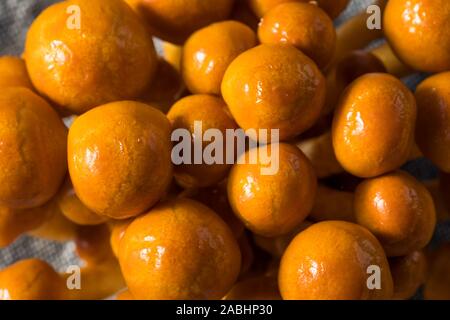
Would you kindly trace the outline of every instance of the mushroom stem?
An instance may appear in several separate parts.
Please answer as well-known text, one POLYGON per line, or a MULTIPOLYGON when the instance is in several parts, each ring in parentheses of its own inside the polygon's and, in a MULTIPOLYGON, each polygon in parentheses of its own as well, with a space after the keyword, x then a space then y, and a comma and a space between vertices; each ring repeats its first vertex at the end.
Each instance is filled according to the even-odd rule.
MULTIPOLYGON (((318 178, 324 178, 344 172, 344 170, 336 158, 333 147, 331 135, 330 131, 327 132, 319 136, 303 140, 296 143, 296 145, 307 157, 311 162, 318 178)), ((414 143, 411 149, 408 161, 414 160, 423 157, 423 155, 420 151, 416 143, 414 143)))
MULTIPOLYGON (((345 22, 336 29, 337 37, 337 43, 334 57, 328 68, 330 68, 337 63, 350 51, 364 48, 373 41, 383 37, 383 31, 380 29, 374 29, 372 30, 367 28, 367 21, 369 14, 364 11, 351 18, 345 22)), ((388 0, 377 0, 374 4, 379 6, 383 12, 388 0)))
POLYGON ((172 65, 175 69, 179 71, 180 69, 182 51, 182 47, 178 45, 177 45, 167 42, 163 41, 165 42, 162 42, 162 47, 163 55, 164 59, 172 65))
POLYGON ((382 61, 386 68, 387 72, 399 78, 407 76, 415 72, 412 69, 399 60, 388 43, 385 43, 371 50, 372 53, 382 61))

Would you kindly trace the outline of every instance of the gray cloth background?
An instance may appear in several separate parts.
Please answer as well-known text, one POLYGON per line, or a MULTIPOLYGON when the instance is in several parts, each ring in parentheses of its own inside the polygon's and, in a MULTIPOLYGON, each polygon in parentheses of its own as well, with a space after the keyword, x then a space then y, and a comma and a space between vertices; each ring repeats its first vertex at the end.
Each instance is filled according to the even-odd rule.
MULTIPOLYGON (((20 55, 23 49, 23 45, 27 30, 34 18, 46 7, 58 1, 52 0, 0 0, 0 55, 20 55)), ((79 259, 74 255, 74 246, 73 242, 63 243, 58 243, 34 238, 27 236, 23 236, 10 246, 4 249, 0 249, 0 268, 2 268, 24 258, 36 257, 47 261, 60 271, 64 271, 68 265, 79 263, 79 259)), ((437 177, 437 171, 428 160, 420 160, 405 164, 404 169, 421 179, 431 179, 437 177)), ((373 1, 369 0, 352 0, 351 4, 343 14, 336 21, 336 25, 358 12, 365 9, 373 1)), ((439 224, 436 230, 435 236, 432 243, 435 245, 443 241, 450 241, 450 222, 439 224)), ((412 90, 424 76, 416 75, 403 80, 412 90)))

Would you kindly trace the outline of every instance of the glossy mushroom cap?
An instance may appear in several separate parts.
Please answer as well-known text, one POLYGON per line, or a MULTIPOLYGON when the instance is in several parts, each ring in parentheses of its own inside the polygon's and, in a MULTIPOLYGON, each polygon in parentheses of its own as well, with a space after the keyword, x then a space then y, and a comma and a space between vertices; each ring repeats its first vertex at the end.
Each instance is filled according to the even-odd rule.
POLYGON ((402 61, 414 69, 419 71, 430 72, 440 72, 450 70, 450 2, 446 0, 389 0, 383 15, 384 23, 384 32, 389 42, 393 49, 402 61))
POLYGON ((146 24, 151 34, 166 41, 177 44, 182 44, 193 32, 210 24, 215 22, 224 20, 228 18, 231 12, 233 6, 234 0, 216 0, 212 1, 198 0, 125 0, 138 14, 146 24))
POLYGON ((333 221, 328 221, 315 224, 296 236, 285 251, 281 261, 278 279, 280 291, 283 299, 289 300, 304 299, 308 300, 313 299, 349 299, 353 300, 368 299, 387 299, 391 298, 393 291, 392 279, 387 259, 381 246, 375 237, 366 229, 353 223, 333 221), (378 266, 381 289, 376 290, 368 288, 368 277, 372 274, 368 271, 370 266, 378 266))
POLYGON ((109 102, 136 98, 155 74, 157 66, 157 59, 152 40, 138 16, 121 0, 69 0, 54 4, 42 12, 32 24, 27 35, 24 55, 30 77, 38 92, 70 113, 81 114, 92 108, 109 102), (80 10, 80 26, 75 25, 69 28, 67 10, 68 6, 77 6, 80 10))
POLYGON ((362 50, 356 50, 350 52, 342 57, 342 59, 326 74, 327 85, 325 106, 322 111, 322 114, 327 115, 332 113, 336 107, 342 94, 348 85, 361 76, 370 73, 385 73, 386 69, 382 61, 373 54, 362 50))
POLYGON ((67 168, 66 148, 67 130, 59 116, 46 101, 27 88, 20 87, 1 88, 0 95, 0 157, 0 205, 11 208, 21 209, 41 206, 48 201, 55 195, 63 181, 67 168))
POLYGON ((38 259, 26 259, 18 262, 0 271, 0 300, 57 300, 66 298, 65 290, 66 288, 64 280, 48 263, 38 259))
POLYGON ((264 275, 254 275, 237 282, 224 298, 226 300, 281 300, 281 298, 277 285, 276 277, 272 276, 268 276, 263 274, 264 275))
POLYGON ((237 123, 244 129, 279 129, 280 141, 288 140, 300 134, 312 126, 318 120, 325 97, 325 79, 314 62, 294 47, 290 45, 271 45, 263 44, 241 54, 231 63, 226 72, 222 84, 222 95, 237 123))
POLYGON ((416 116, 416 103, 413 95, 401 81, 391 75, 380 73, 373 73, 362 76, 354 81, 343 93, 334 115, 332 130, 333 145, 337 159, 347 172, 360 177, 373 177, 397 169, 408 159, 413 145, 416 116))
POLYGON ((60 210, 63 215, 68 219, 74 223, 81 225, 98 225, 104 223, 109 219, 107 217, 98 215, 83 204, 76 194, 71 183, 70 178, 67 177, 65 182, 58 193, 57 198, 57 202, 60 210))
POLYGON ((424 156, 428 158, 444 172, 450 172, 450 136, 447 134, 450 129, 450 72, 446 72, 431 76, 425 80, 417 87, 415 95, 417 100, 418 112, 416 134, 417 143, 424 156))
POLYGON ((389 264, 390 266, 394 284, 394 294, 393 299, 410 299, 425 282, 427 275, 427 259, 425 255, 422 251, 415 251, 407 255, 389 259, 389 264))
POLYGON ((159 58, 157 70, 154 79, 152 79, 137 100, 138 100, 151 105, 165 113, 166 113, 175 102, 179 100, 186 90, 186 87, 179 71, 166 59, 159 58))
POLYGON ((227 181, 225 180, 220 183, 214 186, 206 188, 191 189, 187 192, 190 193, 187 197, 198 201, 207 206, 217 213, 227 224, 237 239, 239 239, 243 234, 245 230, 244 224, 242 222, 234 213, 229 203, 227 191, 227 181))
POLYGON ((333 57, 336 41, 336 33, 332 21, 325 12, 314 4, 293 2, 288 2, 279 5, 268 11, 261 20, 258 30, 258 36, 261 42, 265 44, 291 44, 300 50, 314 61, 321 69, 325 68, 333 57))
POLYGON ((133 220, 132 218, 130 219, 120 220, 116 220, 112 221, 110 228, 111 228, 110 243, 111 248, 115 256, 118 258, 120 245, 122 239, 125 233, 125 232, 129 225, 133 220))
POLYGON ((28 209, 12 209, 5 207, 0 207, 0 248, 6 247, 15 241, 20 236, 25 233, 38 228, 46 222, 51 216, 51 212, 48 207, 48 204, 40 207, 28 209))
POLYGON ((255 33, 248 26, 236 21, 225 21, 212 24, 204 28, 199 30, 189 37, 183 48, 182 61, 182 74, 187 87, 192 93, 199 93, 220 95, 221 83, 226 70, 231 62, 240 54, 256 45, 257 41, 255 33))
POLYGON ((369 229, 379 240, 383 246, 388 256, 403 256, 425 247, 431 239, 436 225, 436 213, 432 197, 426 188, 412 176, 401 171, 388 174, 363 181, 357 188, 355 192, 354 210, 357 223, 369 229))
POLYGON ((257 234, 271 237, 283 235, 291 231, 307 217, 313 205, 317 184, 315 173, 310 162, 299 149, 291 145, 283 143, 277 146, 278 150, 255 148, 248 151, 242 158, 251 159, 257 159, 256 163, 247 162, 234 164, 228 180, 228 195, 231 206, 236 214, 250 230, 257 234), (263 152, 267 152, 272 162, 269 164, 262 158, 263 152), (268 168, 272 166, 273 172, 264 173, 264 168, 268 168))
MULTIPOLYGON (((253 11, 258 17, 263 17, 268 11, 277 6, 281 4, 289 2, 293 2, 293 0, 247 0, 250 7, 253 11)), ((337 17, 347 6, 350 0, 317 0, 318 5, 333 19, 337 17)), ((298 0, 295 2, 309 2, 309 0, 298 0)))
POLYGON ((29 88, 29 89, 33 90, 33 87, 29 78, 25 63, 23 59, 17 57, 9 56, 0 56, 0 88, 11 87, 16 87, 16 86, 29 88))
POLYGON ((227 150, 227 143, 231 142, 226 140, 226 129, 237 129, 237 125, 230 114, 226 105, 222 99, 215 96, 203 94, 186 96, 172 106, 167 115, 171 123, 174 130, 181 129, 188 130, 191 138, 188 142, 191 146, 191 156, 185 159, 186 155, 180 153, 188 151, 186 150, 175 152, 177 145, 184 146, 182 141, 178 142, 174 148, 174 154, 184 162, 175 166, 174 176, 179 185, 186 188, 213 186, 223 180, 228 174, 231 164, 226 164, 227 150), (205 134, 208 129, 219 130, 223 138, 223 145, 219 146, 224 156, 216 161, 211 153, 207 154, 205 151, 210 142, 204 141, 202 143, 203 148, 201 153, 202 159, 201 163, 196 163, 196 157, 194 153, 196 152, 194 139, 198 139, 196 124, 201 124, 201 128, 205 134), (190 160, 190 164, 187 164, 185 160, 190 160), (206 154, 209 159, 206 159, 206 154))
POLYGON ((129 225, 121 242, 119 253, 119 259, 122 271, 130 292, 137 299, 220 299, 229 291, 236 280, 240 270, 241 258, 238 244, 228 226, 210 209, 195 201, 181 198, 158 205, 148 213, 138 217, 129 225))
POLYGON ((129 101, 122 101, 108 104, 94 108, 76 119, 70 129, 68 139, 68 156, 70 177, 77 195, 86 206, 97 214, 119 219, 123 219, 140 214, 160 200, 167 190, 172 178, 171 147, 170 135, 171 131, 171 126, 165 115, 158 110, 146 104, 129 101))

